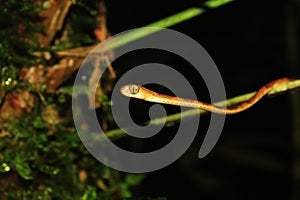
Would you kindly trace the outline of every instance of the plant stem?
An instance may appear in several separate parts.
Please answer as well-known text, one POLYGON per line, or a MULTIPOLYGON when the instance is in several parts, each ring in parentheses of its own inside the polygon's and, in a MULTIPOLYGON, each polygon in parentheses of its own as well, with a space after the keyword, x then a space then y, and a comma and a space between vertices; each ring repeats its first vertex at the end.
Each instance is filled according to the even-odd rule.
MULTIPOLYGON (((192 109, 190 110, 170 115, 165 117, 157 118, 151 121, 145 122, 145 124, 159 125, 162 124, 166 123, 175 122, 188 117, 192 117, 196 115, 200 115, 207 114, 208 112, 204 110, 196 109, 192 109)), ((241 103, 245 101, 246 101, 253 96, 256 92, 253 92, 235 97, 229 99, 214 103, 214 105, 219 106, 221 107, 226 105, 228 107, 241 103)), ((271 96, 277 94, 294 89, 300 87, 300 79, 298 79, 285 84, 282 84, 275 87, 269 92, 268 96, 271 96)), ((107 137, 112 140, 114 140, 122 138, 128 136, 122 129, 114 129, 107 132, 106 133, 106 137, 107 137)), ((122 128, 125 130, 126 130, 126 128, 122 128)))

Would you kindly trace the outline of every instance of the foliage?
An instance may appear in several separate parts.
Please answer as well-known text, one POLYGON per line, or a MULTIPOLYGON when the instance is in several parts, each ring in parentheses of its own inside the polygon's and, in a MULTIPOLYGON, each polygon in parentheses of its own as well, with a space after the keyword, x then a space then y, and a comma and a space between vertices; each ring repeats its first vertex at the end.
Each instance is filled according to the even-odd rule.
POLYGON ((29 52, 30 52, 37 48, 34 43, 29 44, 28 41, 24 40, 24 35, 28 36, 33 33, 42 29, 42 27, 34 23, 38 20, 36 16, 37 16, 38 12, 42 11, 42 7, 38 5, 33 3, 33 0, 21 1, 17 1, 12 0, 8 1, 0 2, 0 19, 1 17, 0 25, 0 54, 1 52, 0 66, 1 68, 6 67, 20 67, 20 65, 29 64, 34 64, 39 61, 35 59, 29 52))
MULTIPOLYGON (((1 190, 6 198, 21 199, 50 199, 48 197, 62 199, 73 199, 82 196, 82 199, 99 199, 99 197, 107 199, 112 196, 118 191, 124 197, 131 197, 129 186, 138 184, 141 179, 139 175, 124 175, 101 165, 94 159, 89 154, 82 145, 74 129, 57 124, 53 132, 48 127, 52 125, 44 121, 39 117, 35 117, 27 116, 28 117, 10 124, 7 129, 9 135, 0 139, 0 149, 2 153, 0 157, 1 163, 1 185, 7 185, 1 190)), ((119 195, 115 194, 116 198, 119 195)))
POLYGON ((46 28, 38 24, 42 20, 37 15, 44 10, 42 6, 45 1, 39 4, 34 0, 19 1, 13 0, 0 2, 0 48, 1 100, 5 99, 7 94, 18 95, 18 92, 26 90, 30 91, 29 95, 33 95, 36 102, 33 109, 29 109, 22 117, 1 118, 0 127, 0 199, 117 199, 131 197, 130 186, 137 185, 144 176, 122 173, 103 166, 86 151, 79 138, 72 122, 70 107, 71 101, 70 96, 63 93, 46 93, 44 84, 38 89, 34 86, 23 83, 18 76, 21 69, 38 64, 46 65, 48 61, 33 55, 37 51, 58 50, 95 43, 94 39, 91 33, 95 27, 94 17, 96 12, 90 6, 92 1, 79 1, 72 7, 64 28, 70 32, 68 39, 58 44, 53 43, 48 47, 40 48, 38 36, 46 28))
MULTIPOLYGON (((0 129, 0 199, 113 199, 130 198, 132 194, 130 188, 140 183, 144 176, 136 174, 126 174, 113 170, 102 165, 88 153, 82 144, 77 134, 71 119, 71 101, 69 93, 71 86, 67 84, 57 92, 47 93, 47 88, 45 84, 38 86, 28 84, 19 79, 20 71, 27 67, 40 65, 44 67, 58 63, 61 58, 53 57, 50 61, 34 53, 39 52, 52 52, 61 51, 75 47, 80 47, 98 42, 93 35, 93 30, 98 27, 95 18, 98 11, 93 8, 95 1, 89 0, 74 0, 62 29, 55 36, 59 38, 44 46, 40 45, 39 35, 43 35, 47 27, 41 25, 43 20, 39 14, 45 10, 44 5, 52 1, 40 0, 25 0, 21 1, 15 0, 0 1, 0 94, 1 112, 4 110, 4 101, 10 93, 13 99, 18 92, 27 91, 24 96, 28 95, 34 99, 32 107, 27 109, 26 100, 14 99, 11 104, 26 105, 23 115, 14 115, 18 110, 10 110, 12 117, 2 118, 3 113, 1 113, 0 129), (62 39, 67 34, 67 39, 62 39)), ((150 26, 168 27, 201 14, 204 10, 200 8, 192 8, 149 25, 150 26)), ((104 106, 110 106, 109 100, 105 94, 101 94, 96 97, 104 106)), ((128 42, 151 33, 137 33, 137 35, 128 36, 128 42)), ((210 7, 216 7, 229 2, 224 0, 219 4, 210 7)))

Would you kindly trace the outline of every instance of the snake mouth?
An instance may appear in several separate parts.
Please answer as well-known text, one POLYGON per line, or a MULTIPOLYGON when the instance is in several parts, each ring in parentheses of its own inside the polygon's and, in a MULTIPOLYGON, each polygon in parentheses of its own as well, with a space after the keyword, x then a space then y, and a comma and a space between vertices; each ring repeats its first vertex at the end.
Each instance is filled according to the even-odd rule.
POLYGON ((128 87, 128 85, 124 85, 126 86, 122 86, 120 89, 121 94, 125 95, 123 96, 128 96, 129 92, 128 87))

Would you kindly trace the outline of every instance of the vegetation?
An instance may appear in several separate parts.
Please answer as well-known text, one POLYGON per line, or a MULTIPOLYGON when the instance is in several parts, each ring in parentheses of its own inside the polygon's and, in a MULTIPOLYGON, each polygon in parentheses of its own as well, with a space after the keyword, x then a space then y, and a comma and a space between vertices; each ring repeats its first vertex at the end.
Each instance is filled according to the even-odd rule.
POLYGON ((0 16, 1 20, 0 43, 1 96, 0 141, 0 199, 117 199, 131 197, 130 187, 139 183, 143 175, 126 174, 113 170, 102 165, 87 152, 80 140, 72 123, 71 104, 71 98, 68 87, 57 92, 60 84, 71 85, 70 76, 80 65, 76 63, 70 73, 60 70, 66 68, 65 61, 76 58, 59 56, 54 53, 67 49, 95 44, 101 39, 92 33, 99 27, 99 23, 105 23, 105 6, 102 2, 86 1, 77 1, 74 5, 73 1, 37 1, 33 0, 21 1, 10 0, 0 3, 0 16), (55 21, 50 22, 56 12, 63 4, 64 8, 63 14, 55 21), (55 79, 55 85, 49 83, 49 79, 55 79), (48 26, 52 23, 55 27, 48 26), (54 70, 55 65, 59 70, 54 70))
MULTIPOLYGON (((93 47, 110 36, 106 21, 106 8, 104 2, 100 0, 63 0, 59 1, 49 0, 7 0, 0 2, 0 166, 0 199, 81 199, 85 200, 102 199, 121 199, 134 197, 133 189, 138 186, 146 176, 142 174, 130 174, 117 171, 107 167, 94 158, 84 147, 73 124, 71 104, 72 86, 76 72, 83 60, 93 47)), ((127 136, 123 131, 114 125, 112 115, 108 110, 111 105, 109 95, 117 75, 112 66, 105 75, 104 79, 98 85, 96 92, 96 104, 97 112, 101 114, 101 122, 109 138, 116 141, 127 136)), ((186 9, 168 17, 146 25, 166 28, 190 19, 204 13, 208 10, 222 6, 232 0, 207 0, 203 5, 186 9)), ((228 157, 239 162, 260 163, 255 156, 248 160, 249 154, 238 154, 236 149, 227 148, 221 149, 220 155, 228 153, 228 157)), ((182 118, 205 113, 197 109, 171 115, 166 118, 159 118, 152 123, 176 122, 182 118)), ((200 179, 192 173, 191 166, 184 170, 195 179, 199 179, 209 186, 222 184, 214 179, 215 174, 202 175, 200 179)), ((250 93, 217 103, 219 106, 234 104, 244 101, 254 94, 250 93)), ((299 79, 288 84, 274 89, 273 94, 295 88, 300 86, 299 79)), ((124 42, 116 45, 122 45, 152 33, 135 32, 131 35, 127 35, 124 42)), ((165 198, 151 198, 146 196, 140 198, 152 200, 165 198)), ((91 68, 91 77, 97 71, 91 68)), ((271 167, 277 166, 270 162, 271 167)), ((86 92, 83 88, 82 93, 86 92)))

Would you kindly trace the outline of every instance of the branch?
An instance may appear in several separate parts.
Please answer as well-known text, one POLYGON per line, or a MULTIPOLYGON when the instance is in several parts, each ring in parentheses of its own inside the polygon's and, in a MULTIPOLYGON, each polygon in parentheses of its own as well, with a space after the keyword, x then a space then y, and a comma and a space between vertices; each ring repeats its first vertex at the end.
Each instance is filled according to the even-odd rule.
POLYGON ((49 45, 49 44, 54 37, 57 32, 62 29, 63 23, 66 16, 70 7, 73 3, 72 0, 63 0, 61 1, 50 1, 47 6, 47 10, 41 13, 41 17, 45 18, 43 25, 47 28, 45 34, 41 34, 41 46, 45 46, 49 45))
MULTIPOLYGON (((167 124, 178 121, 185 118, 192 117, 196 115, 203 115, 208 113, 207 111, 198 109, 192 109, 190 110, 170 115, 166 117, 157 118, 151 121, 146 122, 145 124, 158 125, 163 124, 167 124)), ((249 99, 256 93, 256 92, 257 91, 253 92, 242 95, 235 97, 222 101, 214 103, 214 105, 221 107, 226 105, 226 107, 230 107, 248 100, 249 99)), ((273 96, 273 95, 282 93, 293 89, 300 88, 300 79, 296 80, 294 80, 285 84, 281 84, 273 88, 267 95, 268 96, 273 96)), ((108 138, 112 140, 114 140, 122 138, 128 136, 123 130, 119 129, 114 129, 105 133, 108 138)), ((126 127, 122 129, 126 130, 126 127)))
MULTIPOLYGON (((200 15, 206 12, 206 10, 199 7, 193 7, 160 20, 149 24, 143 27, 150 27, 167 28, 188 20, 200 15)), ((159 29, 137 29, 139 30, 132 31, 117 38, 105 47, 105 52, 125 45, 129 43, 159 31, 159 29)), ((56 55, 61 56, 68 56, 85 57, 89 54, 91 50, 98 45, 94 45, 67 50, 61 51, 56 52, 56 55)), ((226 4, 233 0, 211 0, 206 2, 206 6, 211 9, 213 9, 226 4)), ((92 53, 102 53, 96 50, 92 53)))

